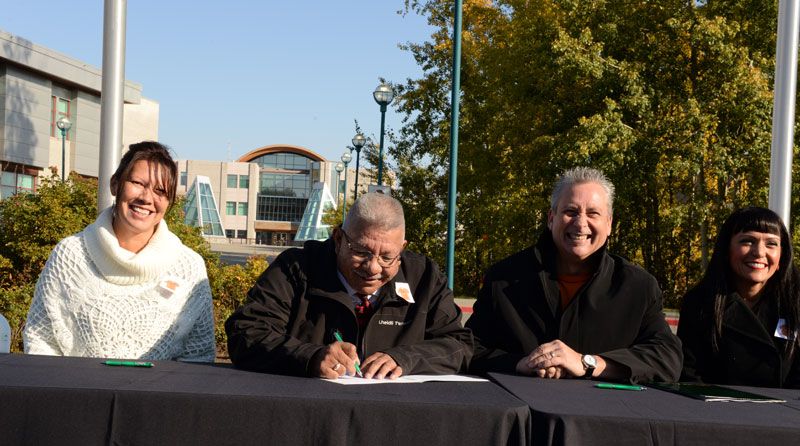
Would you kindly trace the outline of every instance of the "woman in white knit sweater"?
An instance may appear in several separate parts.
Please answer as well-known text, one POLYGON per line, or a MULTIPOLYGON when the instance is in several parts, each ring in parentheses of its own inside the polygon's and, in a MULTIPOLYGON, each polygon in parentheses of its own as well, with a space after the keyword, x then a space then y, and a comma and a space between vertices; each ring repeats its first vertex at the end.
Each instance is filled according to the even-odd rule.
POLYGON ((23 335, 25 352, 35 354, 134 359, 176 359, 188 361, 213 361, 215 356, 214 329, 211 294, 203 259, 170 232, 163 217, 176 198, 177 167, 167 148, 159 143, 147 141, 131 145, 111 179, 111 191, 115 198, 115 204, 101 213, 97 220, 79 233, 61 240, 53 250, 38 280, 23 335))

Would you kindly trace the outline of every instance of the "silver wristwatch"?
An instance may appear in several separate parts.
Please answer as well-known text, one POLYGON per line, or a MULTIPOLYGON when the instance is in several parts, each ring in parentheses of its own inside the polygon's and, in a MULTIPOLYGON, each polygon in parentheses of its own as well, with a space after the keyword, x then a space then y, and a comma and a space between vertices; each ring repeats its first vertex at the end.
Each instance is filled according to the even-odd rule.
POLYGON ((597 365, 597 360, 595 356, 587 354, 583 354, 581 358, 582 363, 585 371, 584 377, 587 379, 591 379, 594 371, 597 365))

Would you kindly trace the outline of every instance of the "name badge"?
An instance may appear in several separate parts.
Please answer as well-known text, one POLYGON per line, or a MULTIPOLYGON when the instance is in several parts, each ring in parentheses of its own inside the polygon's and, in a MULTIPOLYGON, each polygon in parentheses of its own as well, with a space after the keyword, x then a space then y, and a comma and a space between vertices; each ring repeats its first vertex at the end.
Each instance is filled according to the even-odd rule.
POLYGON ((180 289, 182 285, 182 281, 175 277, 168 277, 159 282, 156 288, 157 291, 163 298, 168 299, 174 295, 180 289))
POLYGON ((414 299, 409 286, 408 283, 400 282, 395 282, 395 293, 399 296, 404 300, 409 303, 415 303, 414 299))
POLYGON ((784 318, 779 318, 774 334, 775 337, 783 339, 795 339, 797 333, 790 333, 788 324, 784 318))

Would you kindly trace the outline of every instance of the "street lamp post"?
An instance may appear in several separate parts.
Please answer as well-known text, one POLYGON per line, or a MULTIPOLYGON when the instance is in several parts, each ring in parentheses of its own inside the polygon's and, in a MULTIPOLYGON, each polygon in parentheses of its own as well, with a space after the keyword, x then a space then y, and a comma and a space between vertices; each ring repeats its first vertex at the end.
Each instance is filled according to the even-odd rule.
POLYGON ((62 181, 65 181, 65 141, 67 132, 70 130, 72 123, 67 117, 63 116, 57 120, 56 125, 61 131, 62 141, 62 165, 61 171, 62 181))
POLYGON ((348 152, 344 152, 341 157, 341 160, 344 166, 344 188, 342 210, 342 223, 343 225, 346 217, 346 203, 347 181, 347 167, 352 158, 351 154, 348 152))
POLYGON ((359 164, 360 158, 360 152, 366 142, 366 138, 360 133, 357 133, 352 139, 352 143, 355 149, 357 154, 356 159, 355 187, 354 188, 354 199, 357 199, 358 195, 359 164))
POLYGON ((381 113, 380 139, 378 173, 378 185, 382 186, 383 157, 384 147, 384 134, 385 114, 388 104, 392 101, 394 94, 391 86, 384 83, 377 87, 373 93, 374 100, 379 104, 381 113))
POLYGON ((337 207, 338 209, 340 203, 341 181, 341 173, 344 169, 344 164, 340 162, 336 164, 334 168, 337 173, 337 207))

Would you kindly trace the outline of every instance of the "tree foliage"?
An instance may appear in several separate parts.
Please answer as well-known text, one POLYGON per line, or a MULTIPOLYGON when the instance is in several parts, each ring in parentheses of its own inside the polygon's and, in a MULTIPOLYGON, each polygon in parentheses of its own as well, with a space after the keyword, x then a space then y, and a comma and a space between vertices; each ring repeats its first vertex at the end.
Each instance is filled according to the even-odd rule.
MULTIPOLYGON (((776 16, 776 3, 763 1, 709 1, 702 4, 681 0, 612 2, 603 0, 464 0, 462 44, 456 254, 456 293, 474 294, 488 265, 532 243, 544 227, 552 183, 562 170, 584 164, 602 169, 617 186, 611 249, 635 261, 655 275, 672 305, 702 274, 716 230, 732 209, 746 205, 767 205, 776 16)), ((406 44, 425 74, 400 85, 397 107, 406 117, 392 149, 400 180, 398 196, 405 204, 412 247, 443 262, 446 229, 447 171, 449 164, 450 81, 452 66, 452 3, 441 0, 406 0, 406 13, 424 14, 435 30, 428 42, 406 44)))

